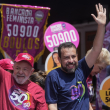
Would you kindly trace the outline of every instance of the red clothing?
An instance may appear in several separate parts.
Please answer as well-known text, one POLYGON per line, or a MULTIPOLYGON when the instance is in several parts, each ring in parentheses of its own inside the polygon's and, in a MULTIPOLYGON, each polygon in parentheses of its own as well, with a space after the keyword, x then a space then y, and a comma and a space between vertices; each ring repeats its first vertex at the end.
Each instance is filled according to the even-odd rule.
POLYGON ((92 78, 91 74, 87 77, 86 81, 88 89, 91 84, 92 86, 92 78))
POLYGON ((16 83, 12 75, 8 72, 4 70, 0 67, 0 110, 47 110, 47 105, 45 100, 44 91, 40 86, 30 81, 29 82, 28 84, 21 85, 16 83))
POLYGON ((92 78, 91 74, 90 74, 87 79, 86 81, 88 90, 89 96, 89 101, 91 102, 93 100, 94 96, 94 90, 92 82, 92 78))

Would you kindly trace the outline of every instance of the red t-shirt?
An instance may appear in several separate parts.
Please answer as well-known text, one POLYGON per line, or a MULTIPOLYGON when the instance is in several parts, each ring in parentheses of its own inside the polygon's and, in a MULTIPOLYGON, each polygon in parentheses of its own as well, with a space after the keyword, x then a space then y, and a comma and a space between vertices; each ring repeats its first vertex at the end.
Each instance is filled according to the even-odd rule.
POLYGON ((12 75, 11 74, 0 67, 0 110, 47 110, 47 105, 45 100, 44 91, 40 86, 30 81, 29 82, 28 84, 21 85, 16 83, 12 75))

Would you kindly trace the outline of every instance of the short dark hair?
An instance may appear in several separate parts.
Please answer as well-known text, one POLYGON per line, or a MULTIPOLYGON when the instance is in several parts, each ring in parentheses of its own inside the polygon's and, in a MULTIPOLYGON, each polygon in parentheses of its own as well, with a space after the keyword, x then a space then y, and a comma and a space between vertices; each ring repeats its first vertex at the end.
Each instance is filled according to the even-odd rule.
POLYGON ((61 59, 61 49, 64 48, 69 48, 74 47, 76 49, 76 53, 77 53, 77 49, 75 45, 71 42, 65 42, 61 44, 60 44, 58 48, 58 54, 61 59))
POLYGON ((46 73, 42 71, 37 71, 39 72, 34 72, 30 77, 29 79, 33 82, 35 83, 38 82, 40 86, 44 89, 45 87, 45 83, 46 73))

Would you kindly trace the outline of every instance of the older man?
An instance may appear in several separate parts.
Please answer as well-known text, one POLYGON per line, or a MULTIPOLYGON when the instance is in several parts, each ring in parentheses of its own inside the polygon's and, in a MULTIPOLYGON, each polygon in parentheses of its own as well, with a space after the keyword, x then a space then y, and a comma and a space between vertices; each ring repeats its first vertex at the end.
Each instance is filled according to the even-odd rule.
POLYGON ((13 68, 13 74, 11 74, 0 67, 0 110, 33 110, 47 110, 47 106, 45 101, 44 92, 42 88, 38 85, 28 80, 30 75, 32 74, 34 70, 33 66, 34 62, 34 58, 30 55, 27 53, 21 53, 16 57, 15 62, 13 68))

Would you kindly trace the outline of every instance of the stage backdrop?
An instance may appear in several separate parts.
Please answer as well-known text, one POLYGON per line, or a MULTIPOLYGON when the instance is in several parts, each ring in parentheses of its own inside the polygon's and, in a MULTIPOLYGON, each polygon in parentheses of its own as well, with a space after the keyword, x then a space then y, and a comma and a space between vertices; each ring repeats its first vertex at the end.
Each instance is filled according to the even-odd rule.
POLYGON ((2 3, 1 8, 2 27, 1 34, 0 47, 1 51, 4 56, 4 57, 8 55, 11 59, 15 59, 16 56, 20 53, 26 52, 27 53, 31 54, 34 58, 36 62, 43 53, 45 48, 44 40, 43 36, 46 28, 48 16, 49 16, 49 12, 50 8, 46 7, 33 6, 27 5, 17 5, 7 4, 3 4, 2 3))

